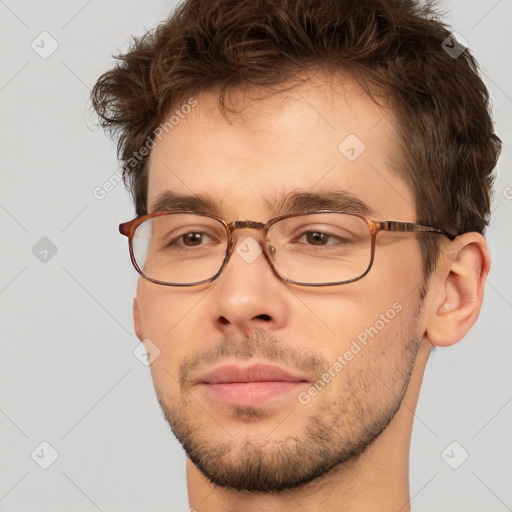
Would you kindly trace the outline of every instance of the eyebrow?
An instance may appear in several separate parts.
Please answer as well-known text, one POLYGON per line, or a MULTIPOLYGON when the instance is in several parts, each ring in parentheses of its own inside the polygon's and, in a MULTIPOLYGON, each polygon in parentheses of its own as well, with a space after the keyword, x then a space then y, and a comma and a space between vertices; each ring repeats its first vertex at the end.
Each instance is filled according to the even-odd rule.
MULTIPOLYGON (((330 189, 325 191, 311 192, 305 192, 293 191, 283 196, 263 200, 273 215, 278 216, 293 213, 297 213, 317 210, 348 211, 365 215, 371 215, 375 212, 363 201, 347 191, 330 189)), ((177 193, 173 191, 166 191, 157 196, 150 213, 155 213, 165 211, 197 211, 221 216, 222 205, 207 194, 198 194, 190 195, 177 193)))

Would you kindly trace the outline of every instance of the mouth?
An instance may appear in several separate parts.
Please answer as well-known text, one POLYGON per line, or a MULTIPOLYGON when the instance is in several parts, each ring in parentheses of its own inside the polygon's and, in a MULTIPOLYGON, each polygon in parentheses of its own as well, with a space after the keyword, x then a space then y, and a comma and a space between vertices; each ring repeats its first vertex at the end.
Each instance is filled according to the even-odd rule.
POLYGON ((276 366, 265 364, 254 364, 244 368, 231 364, 217 367, 197 379, 195 383, 205 390, 208 396, 212 399, 229 405, 246 406, 252 406, 261 405, 265 403, 295 397, 299 390, 310 382, 306 376, 292 373, 276 366))

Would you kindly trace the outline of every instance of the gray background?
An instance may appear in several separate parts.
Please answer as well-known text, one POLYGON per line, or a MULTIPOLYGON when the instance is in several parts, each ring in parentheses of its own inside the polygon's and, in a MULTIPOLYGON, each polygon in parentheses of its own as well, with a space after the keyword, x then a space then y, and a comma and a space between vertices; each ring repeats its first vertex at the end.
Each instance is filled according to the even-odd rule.
MULTIPOLYGON (((133 218, 134 210, 122 183, 98 201, 92 194, 117 172, 115 146, 98 129, 90 112, 89 91, 98 76, 111 65, 111 54, 127 48, 131 34, 140 34, 166 16, 174 3, 162 0, 83 0, 55 1, 0 0, 1 65, 0 70, 1 145, 0 212, 1 233, 0 304, 1 337, 0 354, 0 511, 186 511, 188 507, 184 470, 184 455, 161 416, 147 368, 132 353, 139 344, 132 330, 131 305, 137 276, 129 261, 126 240, 117 233, 117 223, 133 218), (30 45, 35 40, 39 52, 51 50, 51 40, 39 35, 46 30, 60 46, 45 60, 30 45), (45 470, 39 466, 51 462, 52 450, 39 444, 46 440, 58 453, 58 459, 45 470), (49 238, 58 252, 40 253, 49 246, 49 238)), ((493 261, 484 307, 477 324, 465 340, 453 347, 434 351, 428 365, 412 436, 410 485, 413 511, 503 512, 512 509, 512 413, 511 344, 512 290, 510 222, 512 218, 512 75, 509 56, 512 48, 512 0, 454 0, 442 4, 455 31, 461 34, 479 60, 493 98, 497 132, 505 143, 498 173, 492 225, 487 234, 493 261), (457 470, 448 466, 461 463, 465 449, 470 456, 457 470)))

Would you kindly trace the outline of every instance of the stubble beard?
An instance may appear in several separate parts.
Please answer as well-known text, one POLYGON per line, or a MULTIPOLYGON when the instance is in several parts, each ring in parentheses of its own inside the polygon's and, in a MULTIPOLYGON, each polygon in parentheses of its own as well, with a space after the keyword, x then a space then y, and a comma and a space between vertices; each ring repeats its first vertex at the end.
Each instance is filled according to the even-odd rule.
MULTIPOLYGON (((284 438, 272 440, 271 429, 263 429, 260 437, 235 438, 214 421, 206 429, 202 420, 197 421, 190 413, 188 405, 195 400, 186 385, 188 374, 202 363, 216 361, 228 356, 249 359, 254 356, 262 356, 272 361, 292 363, 291 367, 313 370, 319 376, 329 367, 329 363, 316 354, 290 356, 276 339, 261 331, 254 331, 245 336, 225 337, 214 352, 199 356, 181 366, 180 381, 181 397, 173 400, 167 398, 164 391, 155 386, 159 403, 173 433, 181 444, 189 458, 207 479, 217 486, 248 493, 278 493, 300 487, 321 477, 338 467, 353 462, 376 440, 389 424, 400 407, 408 387, 421 339, 417 332, 416 323, 422 301, 406 330, 398 334, 405 342, 389 370, 389 361, 381 365, 370 361, 360 372, 352 372, 344 384, 339 396, 327 402, 318 396, 308 405, 301 405, 297 400, 297 407, 311 407, 311 413, 302 420, 301 428, 284 438), (382 397, 373 392, 377 387, 385 390, 382 397), (216 441, 214 433, 221 436, 224 440, 216 441), (383 374, 384 367, 389 374, 383 374)), ((264 407, 231 407, 230 417, 253 425, 267 417, 264 407)), ((382 332, 374 343, 385 343, 389 341, 382 332)), ((293 424, 293 413, 283 420, 293 424)), ((199 407, 204 417, 208 419, 208 413, 199 407)))

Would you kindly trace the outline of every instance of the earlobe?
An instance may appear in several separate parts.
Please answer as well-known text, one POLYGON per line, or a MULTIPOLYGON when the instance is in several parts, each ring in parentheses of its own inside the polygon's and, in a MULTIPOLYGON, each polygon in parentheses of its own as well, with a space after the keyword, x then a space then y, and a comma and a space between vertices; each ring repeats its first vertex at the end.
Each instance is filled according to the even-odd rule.
POLYGON ((455 344, 463 338, 475 323, 478 317, 483 299, 485 283, 490 267, 490 260, 486 240, 480 233, 470 232, 457 237, 446 249, 440 257, 438 268, 433 279, 438 281, 437 292, 432 304, 430 317, 428 321, 426 335, 430 342, 435 346, 449 346, 455 344))
POLYGON ((138 304, 137 299, 138 298, 134 297, 133 304, 133 316, 134 328, 136 335, 139 340, 139 341, 143 342, 144 338, 142 332, 142 324, 140 316, 140 312, 138 304))

